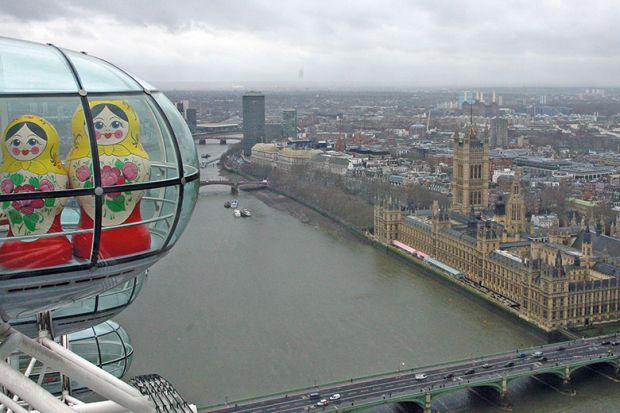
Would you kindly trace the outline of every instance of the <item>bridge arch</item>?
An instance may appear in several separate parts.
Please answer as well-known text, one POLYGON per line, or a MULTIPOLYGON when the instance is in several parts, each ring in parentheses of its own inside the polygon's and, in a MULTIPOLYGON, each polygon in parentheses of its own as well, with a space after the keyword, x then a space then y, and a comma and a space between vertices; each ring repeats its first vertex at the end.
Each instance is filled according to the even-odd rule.
POLYGON ((556 377, 562 380, 565 380, 570 378, 570 374, 567 376, 566 372, 564 368, 560 368, 556 370, 554 370, 546 371, 534 374, 532 374, 528 377, 534 377, 543 378, 546 376, 551 376, 556 377))
POLYGON ((620 368, 620 364, 618 359, 592 359, 590 363, 579 366, 574 367, 569 369, 569 373, 571 376, 576 372, 582 369, 597 365, 605 365, 610 366, 616 370, 620 368))
POLYGON ((342 412, 364 412, 370 409, 385 405, 394 405, 401 404, 418 406, 423 412, 425 405, 425 401, 426 393, 418 395, 410 395, 398 397, 387 397, 382 400, 380 399, 373 402, 361 404, 362 405, 340 405, 338 410, 342 412))

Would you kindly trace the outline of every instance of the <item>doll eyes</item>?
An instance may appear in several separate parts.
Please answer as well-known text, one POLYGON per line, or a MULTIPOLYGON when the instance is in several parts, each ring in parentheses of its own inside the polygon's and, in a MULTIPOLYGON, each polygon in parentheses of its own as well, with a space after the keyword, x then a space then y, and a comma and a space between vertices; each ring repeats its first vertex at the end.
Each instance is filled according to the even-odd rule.
MULTIPOLYGON (((95 121, 94 124, 95 129, 100 130, 104 128, 105 126, 105 124, 101 121, 95 121)), ((122 126, 121 122, 117 121, 112 121, 110 125, 113 129, 117 129, 122 127, 122 126)))
POLYGON ((14 139, 11 143, 12 145, 16 147, 20 145, 21 143, 22 142, 18 139, 14 139))
POLYGON ((36 139, 32 138, 28 140, 28 144, 31 146, 35 146, 38 143, 36 139))

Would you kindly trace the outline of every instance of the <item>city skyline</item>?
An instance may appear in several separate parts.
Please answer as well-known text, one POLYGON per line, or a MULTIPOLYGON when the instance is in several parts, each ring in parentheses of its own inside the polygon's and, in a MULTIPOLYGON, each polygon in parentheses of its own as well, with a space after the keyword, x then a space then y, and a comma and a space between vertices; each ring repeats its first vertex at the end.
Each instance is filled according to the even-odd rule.
POLYGON ((309 4, 255 1, 247 2, 185 2, 180 4, 134 2, 130 4, 114 1, 101 5, 58 0, 43 7, 32 1, 5 4, 0 14, 1 35, 28 40, 52 43, 107 58, 163 88, 246 88, 275 85, 293 88, 331 87, 361 87, 590 86, 611 87, 620 85, 615 72, 620 62, 620 47, 614 41, 620 30, 614 23, 620 16, 620 7, 609 1, 588 2, 564 1, 499 3, 487 1, 467 2, 390 2, 379 7, 370 2, 356 2, 354 9, 344 3, 313 2, 309 4))

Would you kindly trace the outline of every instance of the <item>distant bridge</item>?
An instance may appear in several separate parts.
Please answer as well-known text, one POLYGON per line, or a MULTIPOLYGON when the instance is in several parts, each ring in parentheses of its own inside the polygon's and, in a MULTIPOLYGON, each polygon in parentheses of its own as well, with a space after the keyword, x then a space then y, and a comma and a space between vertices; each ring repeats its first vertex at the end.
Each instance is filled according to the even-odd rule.
POLYGON ((614 368, 612 375, 618 376, 620 363, 620 348, 617 336, 604 336, 595 338, 583 339, 497 354, 365 377, 282 393, 206 407, 201 413, 306 413, 312 410, 338 412, 361 411, 378 405, 406 402, 417 404, 425 413, 430 413, 432 401, 443 396, 463 389, 486 388, 496 393, 499 400, 503 400, 506 396, 511 382, 521 379, 538 376, 557 376, 568 386, 574 371, 593 365, 607 365, 614 368), (319 408, 316 403, 321 399, 327 399, 330 403, 319 408), (339 400, 329 401, 330 395, 340 394, 339 400), (319 397, 310 397, 310 393, 320 393, 319 397))
POLYGON ((204 180, 200 182, 200 186, 221 185, 231 186, 231 193, 235 194, 238 193, 239 188, 243 186, 247 189, 258 189, 267 188, 269 184, 267 180, 258 181, 244 180, 234 181, 236 180, 204 180))
POLYGON ((207 140, 219 140, 220 144, 226 144, 228 140, 237 140, 239 141, 243 139, 243 133, 227 132, 201 132, 199 133, 193 133, 192 135, 195 141, 196 140, 201 144, 206 143, 207 140))

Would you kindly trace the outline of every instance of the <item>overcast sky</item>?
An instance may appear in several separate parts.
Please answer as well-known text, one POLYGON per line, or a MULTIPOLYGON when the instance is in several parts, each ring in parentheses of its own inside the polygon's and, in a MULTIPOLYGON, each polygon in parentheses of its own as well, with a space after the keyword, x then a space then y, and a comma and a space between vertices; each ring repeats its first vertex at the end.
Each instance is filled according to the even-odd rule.
POLYGON ((419 86, 620 86, 620 1, 573 0, 536 0, 528 1, 482 0, 457 1, 441 0, 350 0, 308 0, 304 1, 246 0, 200 1, 144 0, 66 1, 5 0, 0 8, 0 35, 55 44, 105 58, 155 84, 181 82, 219 82, 246 85, 256 82, 296 84, 375 84, 419 86))

